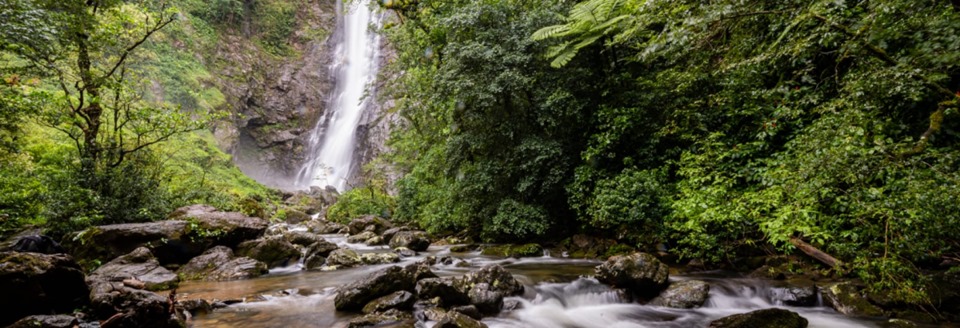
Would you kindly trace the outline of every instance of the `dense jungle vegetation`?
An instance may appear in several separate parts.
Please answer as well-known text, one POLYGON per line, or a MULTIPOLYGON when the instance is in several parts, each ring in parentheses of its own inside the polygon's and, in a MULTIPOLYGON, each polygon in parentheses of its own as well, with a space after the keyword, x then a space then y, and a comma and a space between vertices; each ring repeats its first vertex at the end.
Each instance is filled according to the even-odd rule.
POLYGON ((267 56, 290 55, 287 39, 295 27, 293 4, 286 1, 258 1, 250 6, 239 0, 100 1, 0 0, 0 191, 0 236, 31 226, 41 227, 54 236, 93 225, 162 219, 176 207, 203 202, 223 209, 259 213, 275 199, 274 193, 241 173, 221 149, 207 127, 233 114, 210 72, 229 63, 210 57, 224 34, 243 34, 267 56))
POLYGON ((555 238, 581 232, 610 236, 648 250, 661 243, 684 257, 723 263, 758 251, 795 252, 793 240, 808 242, 845 262, 841 268, 904 301, 923 303, 927 292, 919 272, 960 256, 960 135, 957 130, 960 75, 960 5, 956 1, 930 0, 751 1, 631 0, 548 1, 490 0, 395 0, 380 3, 399 17, 384 29, 397 52, 386 72, 389 98, 398 100, 393 110, 400 123, 390 142, 393 151, 386 160, 406 174, 397 182, 396 219, 414 221, 434 232, 466 232, 490 241, 555 238))

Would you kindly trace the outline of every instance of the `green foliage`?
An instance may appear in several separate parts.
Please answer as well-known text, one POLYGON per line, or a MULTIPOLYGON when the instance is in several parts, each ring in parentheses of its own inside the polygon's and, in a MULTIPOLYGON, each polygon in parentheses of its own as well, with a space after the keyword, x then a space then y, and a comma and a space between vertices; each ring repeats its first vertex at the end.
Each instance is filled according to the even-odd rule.
POLYGON ((348 223, 353 219, 365 215, 374 215, 389 218, 396 206, 393 198, 378 189, 370 187, 364 187, 348 190, 339 196, 336 203, 329 207, 326 214, 326 218, 331 221, 343 223, 348 223))
POLYGON ((800 238, 843 260, 874 289, 885 289, 900 300, 917 303, 924 298, 923 282, 913 277, 923 266, 960 253, 958 149, 957 89, 960 84, 960 15, 950 3, 931 1, 722 1, 628 0, 550 1, 533 6, 517 1, 460 1, 390 4, 405 20, 387 31, 398 52, 387 94, 398 100, 394 111, 402 119, 390 142, 390 160, 406 174, 398 184, 398 218, 417 221, 434 231, 461 230, 488 240, 526 238, 582 231, 625 239, 644 248, 661 241, 679 255, 721 262, 771 246, 783 252, 793 252, 791 238, 800 238))

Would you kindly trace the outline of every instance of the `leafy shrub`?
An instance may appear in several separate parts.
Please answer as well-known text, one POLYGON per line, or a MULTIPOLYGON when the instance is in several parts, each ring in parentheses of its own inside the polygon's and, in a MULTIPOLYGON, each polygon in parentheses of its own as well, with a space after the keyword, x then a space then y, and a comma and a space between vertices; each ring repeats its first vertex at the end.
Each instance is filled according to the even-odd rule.
POLYGON ((381 191, 368 187, 349 190, 343 193, 338 199, 336 203, 328 208, 327 215, 327 219, 336 222, 347 223, 354 218, 365 215, 376 215, 389 218, 395 207, 395 202, 393 198, 381 191))

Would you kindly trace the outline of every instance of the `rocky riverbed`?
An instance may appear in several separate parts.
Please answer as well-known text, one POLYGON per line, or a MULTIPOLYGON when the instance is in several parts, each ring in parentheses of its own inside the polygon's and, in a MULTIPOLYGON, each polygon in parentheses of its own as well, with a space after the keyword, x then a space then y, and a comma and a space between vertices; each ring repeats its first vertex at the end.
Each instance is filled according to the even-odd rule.
MULTIPOLYGON (((208 206, 196 205, 179 209, 165 221, 95 227, 69 235, 61 250, 58 245, 16 244, 20 249, 0 253, 0 287, 7 292, 0 306, 4 309, 0 324, 27 327, 551 327, 914 327, 916 323, 887 317, 889 313, 863 296, 855 283, 771 280, 722 271, 695 271, 665 265, 656 255, 634 252, 599 260, 571 258, 536 245, 483 245, 463 243, 456 239, 433 239, 427 233, 372 216, 358 218, 345 225, 311 217, 290 223, 272 223, 238 213, 221 212, 208 206), (42 254, 65 250, 69 254, 42 254), (97 268, 85 275, 85 266, 97 268)), ((37 243, 53 243, 36 237, 37 243)))

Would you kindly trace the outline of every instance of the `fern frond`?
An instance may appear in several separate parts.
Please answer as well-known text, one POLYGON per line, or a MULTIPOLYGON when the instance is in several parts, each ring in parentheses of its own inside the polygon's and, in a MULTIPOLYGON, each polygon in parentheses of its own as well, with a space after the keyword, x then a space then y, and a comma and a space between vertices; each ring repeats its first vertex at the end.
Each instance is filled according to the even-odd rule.
POLYGON ((565 51, 561 53, 551 62, 551 66, 555 68, 559 68, 564 66, 572 60, 578 52, 576 48, 570 47, 565 51))
POLYGON ((548 26, 540 29, 535 32, 531 35, 531 40, 538 41, 554 37, 561 36, 570 30, 570 26, 567 24, 558 25, 548 26))

